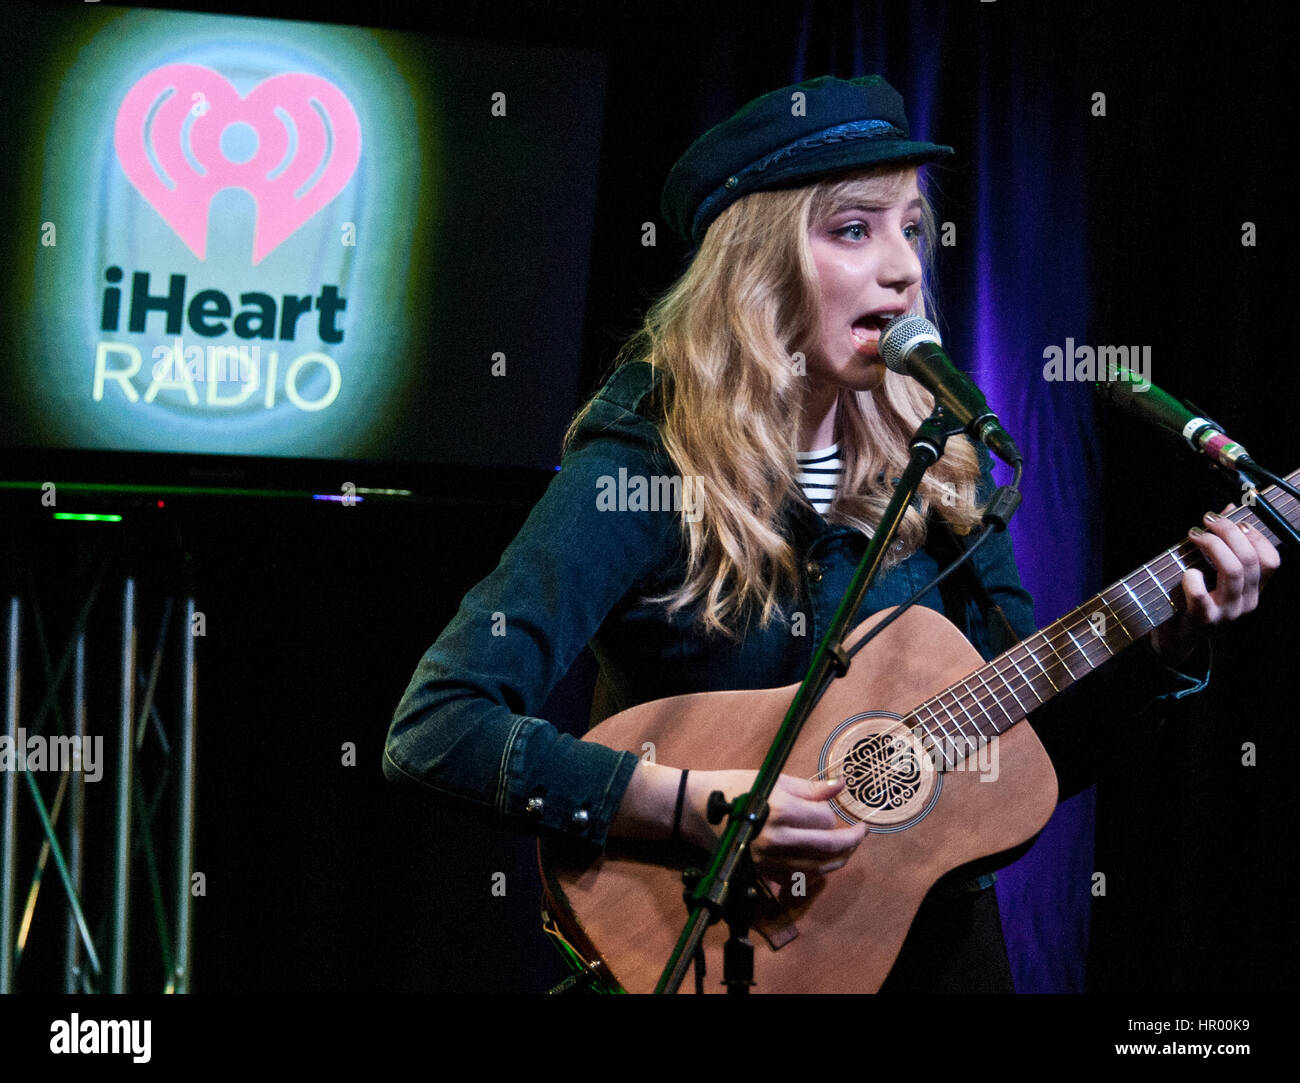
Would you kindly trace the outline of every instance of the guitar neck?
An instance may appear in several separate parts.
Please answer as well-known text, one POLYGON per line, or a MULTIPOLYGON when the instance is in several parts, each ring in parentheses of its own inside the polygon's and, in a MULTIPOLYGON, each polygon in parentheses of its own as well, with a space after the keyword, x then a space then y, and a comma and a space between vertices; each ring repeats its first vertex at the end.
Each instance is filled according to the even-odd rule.
MULTIPOLYGON (((1184 540, 1102 591, 1049 626, 1029 636, 970 675, 918 706, 908 718, 932 752, 940 769, 951 769, 965 756, 1022 719, 1056 695, 1171 618, 1184 603, 1180 585, 1185 570, 1195 568, 1205 571, 1211 567, 1191 541, 1184 540)), ((1281 516, 1300 528, 1300 502, 1273 485, 1262 491, 1281 516)), ((1226 517, 1235 523, 1245 523, 1276 545, 1277 537, 1249 506, 1236 506, 1226 517)), ((1300 476, 1299 469, 1286 479, 1294 485, 1300 476)))

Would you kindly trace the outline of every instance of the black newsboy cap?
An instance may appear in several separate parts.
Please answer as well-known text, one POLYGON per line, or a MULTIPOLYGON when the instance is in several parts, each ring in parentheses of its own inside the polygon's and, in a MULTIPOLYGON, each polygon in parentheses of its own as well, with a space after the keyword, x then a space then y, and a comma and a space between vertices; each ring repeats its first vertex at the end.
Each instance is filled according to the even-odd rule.
POLYGON ((672 167, 661 198, 664 217, 674 231, 698 246, 712 221, 729 205, 752 191, 799 186, 827 174, 894 161, 926 162, 954 153, 951 147, 912 140, 901 95, 880 76, 873 75, 844 80, 827 75, 766 93, 699 137, 672 167))

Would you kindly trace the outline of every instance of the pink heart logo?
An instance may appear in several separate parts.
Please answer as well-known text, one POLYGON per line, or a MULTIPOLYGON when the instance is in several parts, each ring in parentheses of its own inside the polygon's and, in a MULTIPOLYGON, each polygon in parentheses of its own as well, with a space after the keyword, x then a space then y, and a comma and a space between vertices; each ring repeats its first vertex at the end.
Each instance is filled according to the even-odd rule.
POLYGON ((344 94, 325 78, 302 73, 282 74, 264 80, 243 99, 223 75, 201 65, 169 64, 146 74, 129 90, 117 113, 114 134, 115 150, 128 179, 200 260, 205 259, 210 207, 216 193, 228 187, 244 188, 257 203, 252 262, 256 265, 341 192, 355 172, 361 153, 361 132, 356 112, 344 94), (235 123, 248 124, 257 136, 257 150, 247 162, 230 161, 221 147, 222 132, 235 123), (189 151, 186 155, 185 124, 190 116, 189 151))

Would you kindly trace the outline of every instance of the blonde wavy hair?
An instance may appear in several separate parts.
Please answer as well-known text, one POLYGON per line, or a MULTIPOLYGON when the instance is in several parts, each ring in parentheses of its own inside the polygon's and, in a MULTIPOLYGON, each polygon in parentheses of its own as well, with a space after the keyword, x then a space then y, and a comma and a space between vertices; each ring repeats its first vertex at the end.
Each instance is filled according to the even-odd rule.
MULTIPOLYGON (((810 226, 849 206, 890 204, 898 198, 914 169, 895 165, 835 177, 797 189, 754 192, 729 206, 711 226, 687 271, 648 311, 642 328, 621 348, 614 365, 641 358, 661 372, 663 415, 659 425, 665 447, 680 476, 703 478, 702 514, 680 517, 689 557, 685 581, 671 592, 645 600, 666 604, 670 613, 698 604, 703 626, 731 638, 757 612, 762 628, 783 613, 779 600, 798 591, 799 571, 794 550, 781 528, 780 507, 798 489, 796 456, 806 383, 797 361, 815 342, 820 320, 818 281, 809 241, 810 226)), ((908 440, 934 406, 932 395, 913 379, 887 371, 882 385, 872 391, 839 390, 836 427, 845 477, 825 517, 872 534, 909 459, 908 440)), ((974 498, 979 469, 975 449, 966 439, 954 439, 921 484, 919 505, 907 511, 886 566, 895 564, 923 545, 931 508, 960 533, 967 533, 981 518, 974 498)), ((934 214, 923 190, 921 219, 923 280, 914 314, 932 313, 930 253, 934 235, 934 214)), ((565 436, 566 448, 591 403, 576 415, 565 436)))

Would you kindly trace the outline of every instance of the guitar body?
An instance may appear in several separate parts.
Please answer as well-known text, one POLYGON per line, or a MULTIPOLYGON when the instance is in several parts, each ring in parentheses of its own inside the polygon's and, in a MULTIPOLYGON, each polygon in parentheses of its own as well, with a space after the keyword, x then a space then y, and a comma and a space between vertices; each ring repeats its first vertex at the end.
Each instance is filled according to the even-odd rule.
MULTIPOLYGON (((984 664, 955 626, 931 610, 916 606, 854 657, 847 676, 834 680, 808 720, 784 771, 799 778, 846 776, 850 783, 833 804, 844 823, 865 819, 870 831, 845 867, 818 881, 808 881, 803 896, 783 889, 779 901, 769 897, 752 938, 756 992, 875 992, 886 979, 925 894, 941 876, 962 865, 996 868, 1017 856, 1048 821, 1057 802, 1056 777, 1046 753, 1030 726, 1015 725, 949 770, 939 770, 899 719, 984 664)), ((551 910, 569 942, 627 992, 652 992, 685 921, 681 874, 684 865, 704 866, 704 855, 663 844, 612 840, 610 849, 585 865, 564 845, 548 841, 541 848, 543 880, 551 910)), ((645 742, 653 742, 656 761, 698 769, 757 769, 797 690, 795 685, 775 689, 692 694, 649 702, 610 717, 584 738, 641 756, 645 742)), ((707 991, 721 991, 723 922, 706 934, 707 991)), ((859 625, 845 642, 850 647, 889 610, 859 625)), ((694 991, 689 976, 682 991, 694 991)))

